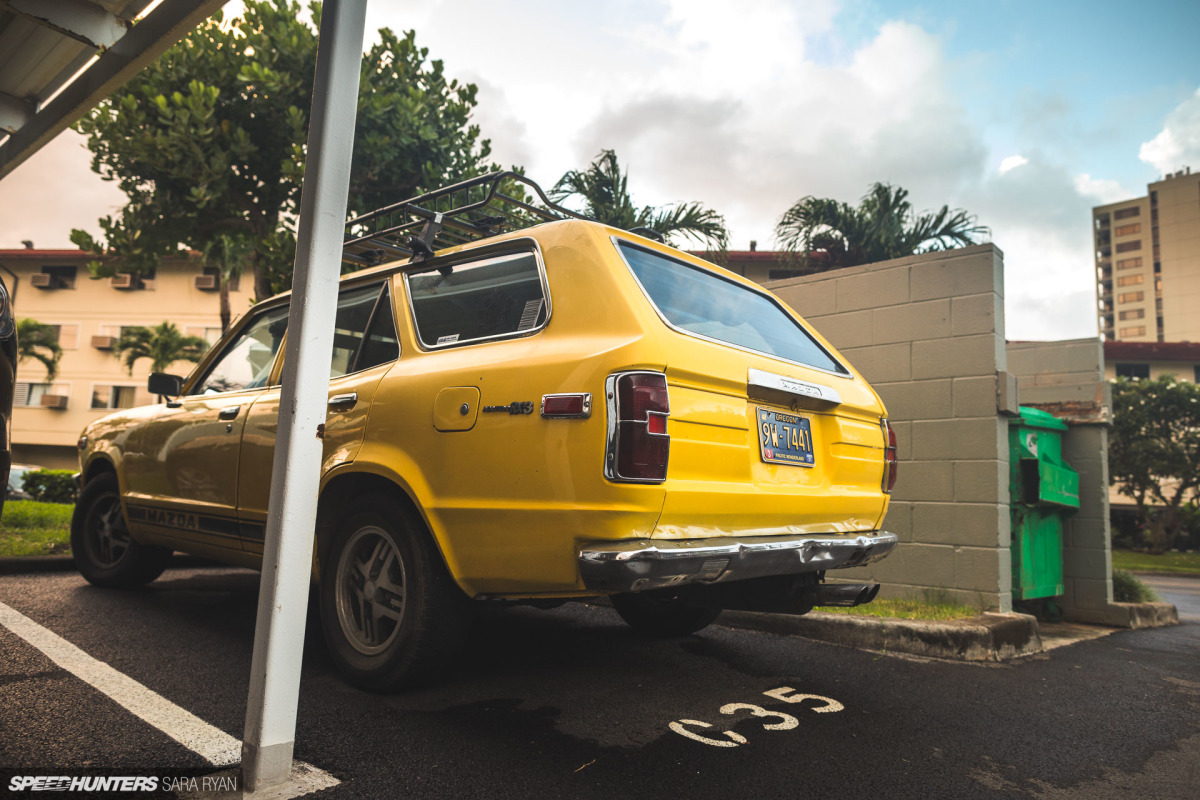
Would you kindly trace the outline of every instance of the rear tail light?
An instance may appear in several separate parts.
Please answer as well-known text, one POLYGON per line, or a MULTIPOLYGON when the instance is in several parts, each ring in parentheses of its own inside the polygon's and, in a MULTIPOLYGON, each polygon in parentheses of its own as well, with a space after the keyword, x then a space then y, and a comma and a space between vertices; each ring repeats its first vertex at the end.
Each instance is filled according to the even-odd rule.
POLYGON ((891 493, 896 482, 898 469, 897 452, 897 440, 895 432, 891 427, 887 419, 883 418, 880 422, 885 438, 886 443, 884 452, 885 460, 881 489, 886 493, 891 493))
POLYGON ((608 406, 608 437, 605 473, 610 480, 645 483, 660 483, 665 481, 669 451, 670 439, 665 429, 670 409, 665 374, 649 372, 629 372, 609 376, 606 383, 606 395, 608 406))

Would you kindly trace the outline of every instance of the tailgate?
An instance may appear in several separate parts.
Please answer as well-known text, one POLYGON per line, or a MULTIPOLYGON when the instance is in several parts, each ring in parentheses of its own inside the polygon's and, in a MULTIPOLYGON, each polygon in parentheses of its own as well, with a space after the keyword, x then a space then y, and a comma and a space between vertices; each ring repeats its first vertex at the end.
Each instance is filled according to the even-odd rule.
POLYGON ((884 434, 879 426, 883 408, 871 388, 857 375, 841 377, 767 359, 748 358, 745 354, 698 342, 694 343, 709 351, 700 362, 703 368, 688 367, 686 358, 667 368, 671 412, 668 422, 671 445, 666 504, 654 536, 669 538, 702 538, 710 536, 863 531, 875 529, 886 509, 887 496, 882 492, 884 434))

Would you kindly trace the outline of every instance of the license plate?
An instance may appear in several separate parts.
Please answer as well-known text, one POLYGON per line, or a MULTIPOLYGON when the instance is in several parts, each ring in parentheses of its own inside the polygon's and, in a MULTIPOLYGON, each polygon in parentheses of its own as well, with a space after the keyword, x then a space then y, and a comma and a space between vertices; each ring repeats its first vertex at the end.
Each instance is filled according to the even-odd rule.
POLYGON ((807 467, 814 467, 815 459, 810 419, 804 416, 759 407, 757 411, 760 448, 761 457, 764 462, 786 464, 807 467))

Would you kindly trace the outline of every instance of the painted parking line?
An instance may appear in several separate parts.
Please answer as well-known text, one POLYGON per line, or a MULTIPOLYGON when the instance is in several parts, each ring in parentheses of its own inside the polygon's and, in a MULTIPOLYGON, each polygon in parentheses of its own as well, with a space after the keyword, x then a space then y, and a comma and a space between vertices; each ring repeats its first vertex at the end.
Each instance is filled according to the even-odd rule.
MULTIPOLYGON (((128 711, 218 767, 238 765, 241 759, 242 742, 170 701, 107 664, 94 658, 73 644, 3 603, 0 603, 0 624, 43 653, 57 665, 112 699, 128 711)), ((302 762, 295 762, 293 775, 302 774, 305 780, 297 784, 289 783, 272 791, 260 793, 256 796, 270 795, 283 800, 336 785, 340 782, 329 774, 302 762)))

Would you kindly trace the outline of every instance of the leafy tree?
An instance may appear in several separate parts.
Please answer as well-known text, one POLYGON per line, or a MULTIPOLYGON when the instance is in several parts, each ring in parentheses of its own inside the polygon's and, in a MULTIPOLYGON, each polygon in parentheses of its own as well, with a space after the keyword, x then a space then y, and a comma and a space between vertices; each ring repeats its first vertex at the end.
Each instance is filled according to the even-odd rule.
POLYGON ((1200 485, 1200 386, 1164 376, 1155 381, 1120 378, 1113 384, 1113 425, 1109 437, 1109 461, 1110 483, 1119 484, 1118 491, 1134 501, 1146 542, 1152 552, 1163 553, 1178 534, 1184 522, 1183 504, 1195 498, 1200 485))
POLYGON ((990 233, 989 228, 977 224, 977 218, 962 209, 951 210, 945 205, 938 211, 914 215, 907 190, 884 183, 875 183, 857 207, 828 198, 804 197, 786 211, 776 227, 776 239, 785 250, 798 254, 803 265, 810 266, 809 255, 821 254, 825 268, 845 267, 897 258, 931 250, 949 249, 973 244, 990 233))
MULTIPOLYGON (((93 170, 118 184, 130 200, 118 216, 100 219, 103 242, 78 229, 71 240, 88 251, 113 256, 92 263, 93 274, 101 278, 119 271, 142 274, 182 246, 205 255, 227 281, 242 263, 253 273, 255 293, 260 299, 289 284, 317 47, 317 32, 299 19, 301 5, 293 0, 247 0, 243 16, 225 21, 218 12, 82 119, 76 128, 89 137, 93 170), (231 246, 240 256, 231 262, 231 246)), ((441 61, 430 61, 411 31, 400 37, 385 28, 363 60, 350 190, 350 210, 360 213, 483 171, 490 147, 470 120, 477 87, 446 79, 441 61)), ((313 19, 320 20, 320 4, 310 4, 313 19)))
POLYGON ((57 373, 58 365, 62 355, 62 349, 58 342, 58 326, 43 324, 31 318, 24 318, 17 321, 17 335, 18 361, 35 360, 43 364, 47 371, 46 380, 52 382, 57 373))
POLYGON ((558 202, 574 197, 583 201, 585 215, 605 224, 636 232, 638 228, 647 228, 660 234, 668 240, 677 235, 699 241, 718 251, 726 249, 728 234, 722 216, 696 202, 660 207, 646 206, 639 208, 634 205, 627 186, 628 174, 621 172, 614 150, 603 150, 584 171, 573 170, 565 173, 549 193, 551 199, 558 202))
POLYGON ((174 323, 164 322, 154 328, 135 326, 123 328, 114 351, 117 356, 121 358, 131 376, 135 363, 143 358, 151 359, 151 372, 166 372, 173 363, 180 361, 198 362, 209 347, 208 341, 200 337, 183 335, 174 323))

